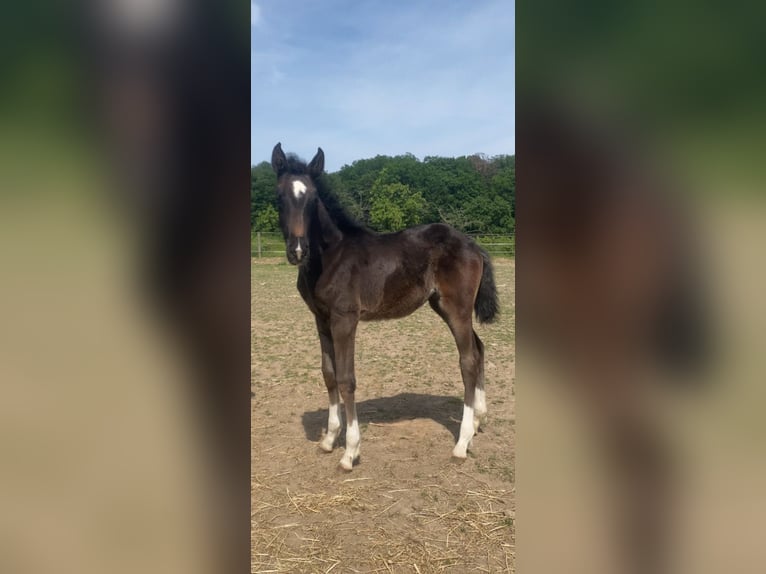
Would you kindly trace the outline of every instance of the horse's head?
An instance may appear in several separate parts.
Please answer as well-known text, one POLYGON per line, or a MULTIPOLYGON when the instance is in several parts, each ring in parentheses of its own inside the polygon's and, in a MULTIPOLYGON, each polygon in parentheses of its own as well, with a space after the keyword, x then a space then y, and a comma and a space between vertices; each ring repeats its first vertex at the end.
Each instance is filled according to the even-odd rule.
POLYGON ((316 211, 317 192, 315 182, 324 170, 324 153, 319 147, 317 153, 305 169, 298 169, 288 160, 279 143, 273 148, 272 159, 272 166, 277 176, 278 181, 277 186, 280 226, 286 242, 286 253, 288 261, 292 264, 296 265, 307 259, 310 247, 309 242, 309 227, 313 216, 316 211))

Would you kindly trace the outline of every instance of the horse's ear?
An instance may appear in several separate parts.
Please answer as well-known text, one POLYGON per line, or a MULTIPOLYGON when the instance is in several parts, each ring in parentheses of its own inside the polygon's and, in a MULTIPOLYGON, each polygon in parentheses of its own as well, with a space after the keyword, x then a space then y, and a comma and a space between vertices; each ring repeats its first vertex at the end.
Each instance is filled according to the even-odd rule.
POLYGON ((286 157, 281 147, 281 142, 277 143, 273 150, 272 154, 271 165, 278 178, 287 171, 288 166, 286 157))
POLYGON ((323 173, 324 169, 324 153, 320 146, 314 158, 311 161, 308 166, 308 171, 309 175, 313 178, 317 178, 323 173))

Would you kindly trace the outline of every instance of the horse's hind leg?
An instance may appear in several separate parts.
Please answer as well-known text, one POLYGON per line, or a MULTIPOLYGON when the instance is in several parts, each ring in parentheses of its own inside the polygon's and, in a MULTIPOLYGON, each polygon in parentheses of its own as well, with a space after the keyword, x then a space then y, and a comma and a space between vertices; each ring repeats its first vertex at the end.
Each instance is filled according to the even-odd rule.
POLYGON ((328 416, 327 431, 325 435, 319 443, 319 447, 326 452, 332 452, 335 443, 340 432, 341 423, 340 420, 340 399, 335 375, 333 343, 329 326, 324 321, 317 317, 316 323, 322 352, 322 372, 329 397, 329 411, 328 416))
POLYGON ((467 450, 478 427, 480 418, 486 414, 486 402, 484 393, 483 374, 483 345, 472 329, 471 306, 460 306, 445 298, 434 298, 429 301, 432 307, 447 323, 455 339, 459 353, 461 374, 464 385, 464 397, 463 414, 458 441, 453 450, 453 456, 457 458, 466 458, 467 450))
POLYGON ((486 406, 482 376, 483 376, 483 353, 477 343, 478 337, 475 337, 469 316, 468 321, 461 321, 459 325, 453 327, 453 333, 455 337, 460 357, 460 366, 464 387, 464 406, 459 438, 453 450, 453 456, 459 458, 466 458, 467 450, 479 425, 480 419, 486 412, 486 406))
POLYGON ((485 390, 484 385, 484 345, 474 330, 473 334, 478 355, 477 364, 477 371, 474 404, 474 432, 477 433, 481 422, 485 419, 487 411, 485 390))

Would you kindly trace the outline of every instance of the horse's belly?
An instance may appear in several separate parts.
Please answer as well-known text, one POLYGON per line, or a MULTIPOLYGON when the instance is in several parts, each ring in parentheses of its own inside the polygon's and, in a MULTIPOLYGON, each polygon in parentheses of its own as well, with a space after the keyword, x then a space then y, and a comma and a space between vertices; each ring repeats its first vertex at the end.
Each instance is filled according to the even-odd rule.
POLYGON ((379 305, 373 308, 362 308, 360 312, 360 320, 366 321, 392 319, 405 317, 411 314, 422 306, 428 299, 431 293, 419 293, 388 301, 384 301, 379 305))

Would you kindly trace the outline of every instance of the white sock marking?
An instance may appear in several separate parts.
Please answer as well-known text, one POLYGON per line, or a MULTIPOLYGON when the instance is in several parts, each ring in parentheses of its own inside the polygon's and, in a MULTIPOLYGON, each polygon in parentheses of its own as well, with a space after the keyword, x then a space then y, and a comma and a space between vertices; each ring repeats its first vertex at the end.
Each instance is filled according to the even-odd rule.
POLYGON ((453 456, 459 458, 466 458, 468 446, 472 439, 474 434, 474 408, 464 404, 463 416, 460 428, 460 433, 458 441, 453 450, 453 456))
POLYGON ((298 180, 292 182, 293 193, 296 199, 300 199, 306 192, 307 188, 305 184, 298 180))
POLYGON ((346 448, 340 463, 341 467, 347 470, 351 470, 353 466, 353 461, 358 457, 360 449, 360 432, 357 419, 356 418, 349 424, 347 424, 346 439, 346 448))
POLYGON ((340 431, 340 403, 330 404, 329 409, 327 431, 324 437, 320 443, 321 448, 326 451, 331 451, 338 436, 340 431))
POLYGON ((329 408, 328 423, 328 431, 336 435, 340 429, 340 402, 335 404, 330 404, 329 408))
POLYGON ((474 411, 474 432, 477 433, 481 421, 485 416, 487 412, 485 390, 477 387, 475 390, 474 411))

